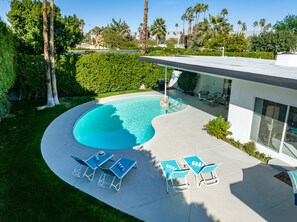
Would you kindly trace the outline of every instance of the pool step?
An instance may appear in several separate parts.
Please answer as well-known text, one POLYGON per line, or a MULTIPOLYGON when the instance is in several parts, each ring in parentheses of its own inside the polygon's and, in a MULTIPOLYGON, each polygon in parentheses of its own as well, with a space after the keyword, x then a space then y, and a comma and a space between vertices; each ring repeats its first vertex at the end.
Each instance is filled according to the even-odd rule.
POLYGON ((171 113, 172 113, 180 111, 186 108, 188 106, 184 104, 180 105, 179 103, 178 105, 171 107, 170 108, 166 110, 164 108, 164 113, 168 113, 166 114, 171 113))

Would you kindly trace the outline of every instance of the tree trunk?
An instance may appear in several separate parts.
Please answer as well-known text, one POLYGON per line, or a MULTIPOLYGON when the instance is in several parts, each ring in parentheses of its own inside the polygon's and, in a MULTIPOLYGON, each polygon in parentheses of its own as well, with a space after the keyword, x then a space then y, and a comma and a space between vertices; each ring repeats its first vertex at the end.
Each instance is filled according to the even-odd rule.
POLYGON ((43 12, 43 30, 44 48, 44 55, 45 65, 46 75, 47 93, 47 107, 53 107, 55 104, 53 98, 51 82, 51 78, 50 65, 48 47, 48 39, 47 14, 47 1, 45 0, 43 0, 42 10, 43 12))
POLYGON ((145 0, 144 11, 143 27, 142 34, 142 45, 141 54, 145 54, 146 53, 146 49, 147 33, 147 28, 148 12, 148 0, 145 0))
POLYGON ((196 17, 196 22, 195 33, 199 32, 198 31, 198 26, 200 17, 200 13, 199 11, 197 18, 196 17))
POLYGON ((51 76, 51 80, 53 96, 55 105, 57 105, 59 104, 57 87, 56 80, 56 75, 55 70, 56 72, 55 63, 55 56, 54 37, 54 19, 55 15, 54 8, 54 0, 50 0, 50 58, 51 76))

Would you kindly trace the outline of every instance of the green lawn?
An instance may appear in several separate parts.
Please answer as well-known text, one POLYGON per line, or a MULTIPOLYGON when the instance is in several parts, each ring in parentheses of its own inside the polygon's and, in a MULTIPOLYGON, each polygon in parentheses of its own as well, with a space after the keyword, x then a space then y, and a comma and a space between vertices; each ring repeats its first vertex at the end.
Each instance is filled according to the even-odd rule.
POLYGON ((138 220, 103 203, 96 199, 81 192, 60 179, 48 168, 41 155, 40 145, 42 136, 46 128, 54 119, 67 110, 77 105, 94 99, 90 97, 80 97, 60 99, 61 105, 41 111, 36 111, 36 107, 46 104, 44 101, 27 101, 15 102, 12 107, 11 112, 14 116, 3 120, 0 124, 0 221, 138 221, 138 220))

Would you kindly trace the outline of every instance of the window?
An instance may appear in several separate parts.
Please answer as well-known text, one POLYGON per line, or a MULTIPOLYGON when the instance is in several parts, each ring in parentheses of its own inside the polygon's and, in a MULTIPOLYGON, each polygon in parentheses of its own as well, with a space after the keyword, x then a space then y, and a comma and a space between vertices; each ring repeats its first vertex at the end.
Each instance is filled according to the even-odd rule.
POLYGON ((283 153, 287 155, 296 159, 297 157, 297 108, 295 107, 290 107, 289 112, 285 134, 284 141, 283 145, 282 152, 283 153))
POLYGON ((255 103, 251 134, 251 139, 275 151, 279 152, 281 144, 282 133, 284 129, 287 107, 286 105, 281 104, 274 102, 258 98, 256 98, 255 103))

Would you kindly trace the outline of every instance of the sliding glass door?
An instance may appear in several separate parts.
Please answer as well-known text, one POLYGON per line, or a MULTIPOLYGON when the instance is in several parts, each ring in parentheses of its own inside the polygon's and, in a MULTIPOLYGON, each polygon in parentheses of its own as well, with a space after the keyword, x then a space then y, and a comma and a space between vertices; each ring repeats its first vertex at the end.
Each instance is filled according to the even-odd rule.
POLYGON ((297 158, 297 108, 295 107, 290 107, 289 112, 285 134, 282 151, 282 153, 294 158, 297 158))
POLYGON ((282 104, 262 99, 256 98, 255 102, 254 111, 251 134, 251 139, 275 151, 279 152, 281 145, 281 141, 284 128, 287 109, 287 106, 282 104))

